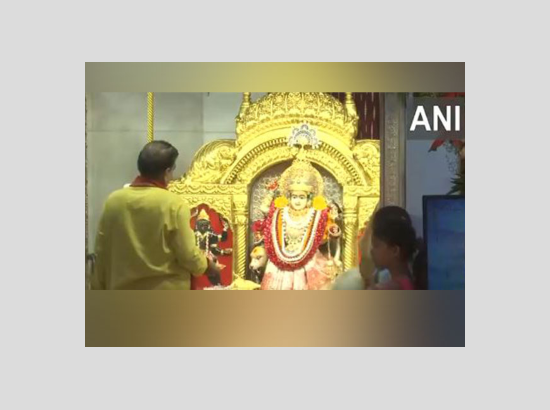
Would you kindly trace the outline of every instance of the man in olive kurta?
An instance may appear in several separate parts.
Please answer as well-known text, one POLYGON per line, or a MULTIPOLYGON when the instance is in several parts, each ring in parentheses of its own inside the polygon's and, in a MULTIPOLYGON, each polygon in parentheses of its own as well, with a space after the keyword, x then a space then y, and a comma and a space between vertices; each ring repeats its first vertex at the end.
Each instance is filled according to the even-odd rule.
POLYGON ((167 182, 172 179, 178 152, 172 145, 163 141, 155 141, 145 145, 138 158, 138 167, 140 174, 129 187, 113 192, 107 199, 99 225, 96 241, 97 262, 91 285, 93 289, 190 289, 190 277, 206 273, 219 275, 219 270, 196 245, 194 233, 190 227, 190 211, 187 203, 178 196, 166 189, 167 182))

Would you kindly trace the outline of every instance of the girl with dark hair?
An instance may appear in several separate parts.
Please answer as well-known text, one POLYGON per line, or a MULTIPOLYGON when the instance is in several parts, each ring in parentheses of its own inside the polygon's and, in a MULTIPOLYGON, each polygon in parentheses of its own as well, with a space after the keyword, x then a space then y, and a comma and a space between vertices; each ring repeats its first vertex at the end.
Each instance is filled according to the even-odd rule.
POLYGON ((416 288, 425 288, 424 283, 425 260, 422 242, 417 237, 409 215, 402 207, 390 206, 379 209, 375 214, 362 242, 363 257, 360 270, 367 289, 389 289, 412 290, 416 288), (373 270, 369 263, 370 261, 378 271, 386 269, 390 277, 384 282, 376 282, 376 277, 371 274, 373 270), (364 253, 370 252, 370 258, 364 253))
POLYGON ((416 251, 416 235, 412 225, 403 220, 398 219, 386 220, 375 220, 373 226, 371 255, 374 265, 378 268, 384 268, 388 270, 391 278, 386 282, 378 284, 371 284, 367 282, 367 287, 371 289, 389 289, 410 290, 414 289, 412 274, 409 263, 416 251))
POLYGON ((333 286, 334 290, 385 289, 425 289, 425 281, 426 261, 421 238, 417 239, 410 217, 406 210, 397 206, 387 206, 376 210, 368 224, 365 232, 360 242, 361 259, 359 268, 353 268, 338 277, 333 286))

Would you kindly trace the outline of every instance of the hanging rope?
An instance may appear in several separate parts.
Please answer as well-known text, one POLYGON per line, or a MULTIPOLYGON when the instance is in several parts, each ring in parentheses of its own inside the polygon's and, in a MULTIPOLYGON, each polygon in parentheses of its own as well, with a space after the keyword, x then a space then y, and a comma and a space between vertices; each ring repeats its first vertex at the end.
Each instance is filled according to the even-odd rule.
POLYGON ((147 141, 151 143, 154 139, 154 93, 152 92, 148 92, 147 95, 147 124, 148 128, 147 141))

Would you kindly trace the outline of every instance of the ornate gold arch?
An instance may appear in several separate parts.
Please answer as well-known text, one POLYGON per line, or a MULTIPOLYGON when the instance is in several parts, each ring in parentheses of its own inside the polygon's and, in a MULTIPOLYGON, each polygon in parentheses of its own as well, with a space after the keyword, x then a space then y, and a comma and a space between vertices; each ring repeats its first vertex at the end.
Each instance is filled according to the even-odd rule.
POLYGON ((343 186, 343 221, 344 229, 343 260, 345 269, 355 266, 357 262, 357 237, 359 229, 370 217, 380 197, 380 146, 378 140, 356 141, 358 117, 350 92, 344 104, 326 93, 270 93, 255 102, 250 101, 250 93, 243 93, 243 100, 240 111, 236 119, 236 140, 216 140, 203 146, 196 154, 189 171, 184 177, 170 185, 170 190, 182 196, 192 208, 203 203, 219 212, 230 221, 234 234, 233 272, 236 277, 245 278, 248 247, 250 186, 261 173, 274 165, 292 159, 293 155, 286 142, 293 128, 305 122, 317 130, 317 136, 321 143, 319 149, 306 151, 307 159, 325 169, 343 186))

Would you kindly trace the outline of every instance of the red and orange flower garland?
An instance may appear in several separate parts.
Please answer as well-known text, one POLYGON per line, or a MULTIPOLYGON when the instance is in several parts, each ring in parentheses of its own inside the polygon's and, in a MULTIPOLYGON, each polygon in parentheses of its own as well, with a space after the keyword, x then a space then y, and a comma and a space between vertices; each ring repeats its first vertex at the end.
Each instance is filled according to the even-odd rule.
POLYGON ((273 241, 277 239, 272 237, 271 228, 276 207, 272 202, 270 209, 263 226, 264 239, 266 252, 269 259, 277 268, 287 271, 292 271, 303 267, 312 259, 322 242, 328 218, 328 209, 322 209, 318 225, 318 228, 315 234, 313 245, 307 255, 299 261, 295 263, 287 263, 277 258, 274 247, 276 246, 273 241))

